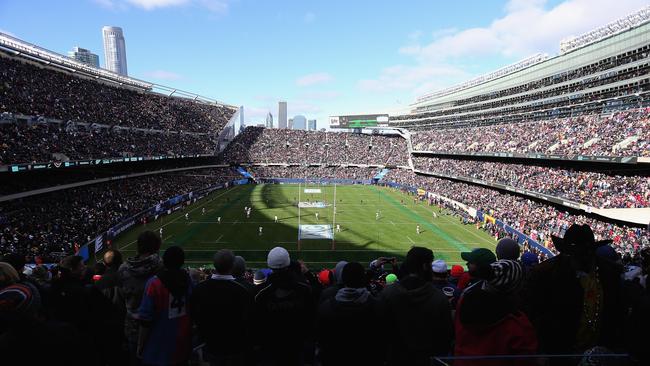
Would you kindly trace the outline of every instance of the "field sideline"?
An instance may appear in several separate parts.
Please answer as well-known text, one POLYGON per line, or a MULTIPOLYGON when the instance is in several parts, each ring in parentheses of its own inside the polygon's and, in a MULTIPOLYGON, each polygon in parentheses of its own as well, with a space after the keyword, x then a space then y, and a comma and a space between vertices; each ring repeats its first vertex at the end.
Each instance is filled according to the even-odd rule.
POLYGON ((182 246, 186 252, 186 264, 193 266, 209 265, 214 251, 226 247, 245 258, 249 267, 256 268, 265 267, 268 250, 275 246, 283 246, 290 251, 293 259, 302 259, 312 268, 330 267, 339 260, 359 261, 365 264, 378 256, 395 256, 401 260, 412 245, 431 247, 437 259, 444 259, 450 264, 465 264, 460 257, 460 252, 479 247, 494 249, 495 239, 472 225, 463 225, 456 216, 445 215, 438 206, 429 206, 424 202, 415 203, 412 196, 390 188, 374 186, 292 185, 261 184, 236 186, 225 190, 219 190, 183 209, 145 225, 138 225, 119 237, 114 244, 127 256, 134 255, 137 236, 144 230, 158 231, 163 227, 163 249, 172 245, 182 246), (331 225, 320 233, 334 236, 334 242, 330 239, 301 239, 298 252, 299 221, 305 236, 310 228, 303 225, 331 225), (324 208, 298 208, 297 201, 310 203, 325 202, 324 208), (250 218, 246 217, 244 206, 252 207, 250 218), (320 189, 321 193, 305 193, 305 189, 320 189), (342 232, 336 232, 336 224, 340 225, 342 232), (416 233, 416 225, 420 226, 420 234, 416 233), (274 216, 278 216, 278 223, 274 223, 274 216))

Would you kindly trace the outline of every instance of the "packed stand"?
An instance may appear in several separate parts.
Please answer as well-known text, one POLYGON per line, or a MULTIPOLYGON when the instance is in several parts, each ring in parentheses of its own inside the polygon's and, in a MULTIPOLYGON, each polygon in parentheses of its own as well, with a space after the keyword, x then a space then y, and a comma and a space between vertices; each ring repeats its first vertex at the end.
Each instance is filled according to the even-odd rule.
POLYGON ((638 175, 634 176, 612 175, 602 173, 538 166, 467 160, 447 159, 424 157, 413 157, 413 163, 416 169, 428 172, 479 179, 489 182, 498 183, 579 202, 598 208, 625 208, 646 207, 650 206, 650 177, 638 175))
POLYGON ((336 132, 309 131, 280 129, 269 129, 261 127, 248 127, 235 138, 222 153, 222 160, 227 163, 284 163, 303 164, 308 163, 394 165, 407 165, 409 155, 406 140, 399 136, 372 135, 336 132))
MULTIPOLYGON (((415 174, 411 171, 403 169, 392 169, 383 180, 408 186, 421 188, 467 205, 490 215, 531 238, 551 250, 555 250, 551 239, 552 235, 561 236, 573 223, 588 224, 593 229, 598 240, 608 238, 613 240, 613 246, 621 255, 630 256, 644 248, 650 246, 650 232, 644 229, 612 224, 581 215, 576 215, 523 197, 478 186, 449 180, 415 174)), ((501 237, 505 235, 503 231, 491 225, 485 225, 484 229, 496 237, 501 237)))
POLYGON ((578 154, 600 156, 650 156, 650 107, 606 115, 587 115, 578 117, 555 119, 534 122, 516 123, 479 127, 440 129, 418 132, 412 135, 413 147, 414 151, 431 151, 461 153, 490 152, 535 153, 570 155, 578 154))
MULTIPOLYGON (((608 78, 621 76, 630 77, 629 73, 636 75, 647 67, 642 61, 650 56, 647 47, 643 47, 626 53, 608 57, 602 60, 596 60, 591 64, 585 66, 542 78, 542 79, 529 81, 523 84, 489 93, 485 93, 465 99, 455 101, 455 105, 458 106, 491 100, 533 91, 543 88, 548 92, 569 91, 578 90, 587 86, 602 85, 608 82, 608 78), (575 81, 569 85, 565 84, 563 88, 557 89, 547 89, 555 84, 565 83, 571 81, 575 81), (608 72, 608 70, 624 67, 623 69, 615 72, 608 72), (641 65, 637 64, 641 61, 641 65)), ((400 120, 423 116, 427 116, 426 112, 421 114, 397 116, 390 119, 400 120)))
POLYGON ((639 95, 648 89, 647 80, 639 79, 647 74, 650 67, 644 60, 650 56, 646 46, 623 54, 596 61, 590 65, 524 83, 507 89, 491 90, 469 98, 453 100, 451 105, 443 110, 426 111, 435 107, 425 107, 412 114, 391 117, 391 123, 399 125, 411 124, 423 126, 425 124, 450 124, 462 122, 467 125, 479 125, 484 122, 489 124, 507 120, 512 121, 526 121, 525 114, 531 112, 536 119, 551 118, 564 109, 570 109, 575 112, 582 113, 586 111, 586 104, 592 103, 592 113, 612 105, 621 104, 620 100, 604 103, 607 99, 619 97, 630 97, 628 108, 643 102, 639 95), (591 90, 588 93, 579 93, 584 90, 591 90), (597 87, 599 91, 591 91, 597 87), (609 88, 604 86, 612 84, 609 88))
POLYGON ((63 158, 56 158, 53 154, 62 154, 69 160, 76 160, 129 157, 142 157, 166 155, 215 155, 216 143, 213 136, 171 132, 147 132, 136 130, 115 128, 111 129, 79 125, 72 123, 61 124, 55 123, 0 123, 0 165, 27 163, 41 163, 64 160, 63 158))
POLYGON ((218 183, 230 181, 242 177, 228 169, 200 169, 178 173, 169 173, 162 175, 152 175, 101 183, 42 194, 0 203, 0 253, 17 253, 46 261, 52 253, 68 253, 88 242, 99 233, 117 224, 123 220, 170 198, 218 183))
POLYGON ((312 179, 340 179, 363 180, 371 180, 378 172, 377 168, 344 167, 336 166, 314 166, 310 167, 300 166, 255 166, 249 168, 250 173, 257 178, 273 178, 312 179))
POLYGON ((234 114, 233 110, 225 107, 157 94, 118 87, 104 83, 20 61, 8 57, 0 56, 0 111, 28 115, 36 115, 68 121, 103 124, 113 126, 131 127, 160 130, 213 133, 220 131, 234 114))
POLYGON ((68 344, 79 348, 74 352, 62 352, 56 359, 69 365, 184 365, 188 364, 290 366, 313 365, 432 365, 444 360, 455 365, 591 365, 614 360, 640 366, 650 361, 645 341, 650 321, 650 291, 647 280, 650 269, 650 248, 625 262, 608 246, 608 242, 597 240, 587 225, 572 225, 562 236, 552 238, 560 254, 539 264, 525 260, 518 245, 508 238, 499 242, 494 252, 483 247, 460 253, 467 266, 449 265, 428 248, 412 246, 401 263, 394 258, 380 257, 369 263, 339 261, 334 268, 311 269, 281 246, 269 250, 265 267, 252 271, 246 267, 246 259, 225 248, 214 253, 212 270, 187 269, 185 250, 173 245, 161 252, 161 240, 155 232, 145 231, 137 238, 136 255, 125 259, 118 250, 108 250, 99 263, 88 269, 79 256, 67 256, 54 267, 27 268, 21 255, 9 254, 0 259, 0 346, 4 360, 43 363, 68 344), (583 355, 549 359, 542 355, 583 355), (383 340, 378 347, 376 335, 383 340))

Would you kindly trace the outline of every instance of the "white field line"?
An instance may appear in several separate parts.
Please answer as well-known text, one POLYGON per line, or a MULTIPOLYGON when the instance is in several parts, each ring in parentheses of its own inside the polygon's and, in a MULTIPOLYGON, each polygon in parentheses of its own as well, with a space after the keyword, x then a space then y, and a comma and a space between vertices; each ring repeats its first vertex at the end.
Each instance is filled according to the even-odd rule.
MULTIPOLYGON (((229 188, 217 196, 212 198, 211 200, 206 200, 191 210, 186 213, 190 213, 200 208, 206 204, 211 202, 215 199, 227 193, 232 189, 229 188)), ((160 227, 164 227, 171 224, 179 219, 185 215, 179 215, 179 216, 165 224, 160 226, 160 227)), ((133 244, 137 242, 137 239, 119 248, 119 250, 123 250, 133 244)))
POLYGON ((413 244, 415 244, 415 242, 408 236, 405 237, 413 244))

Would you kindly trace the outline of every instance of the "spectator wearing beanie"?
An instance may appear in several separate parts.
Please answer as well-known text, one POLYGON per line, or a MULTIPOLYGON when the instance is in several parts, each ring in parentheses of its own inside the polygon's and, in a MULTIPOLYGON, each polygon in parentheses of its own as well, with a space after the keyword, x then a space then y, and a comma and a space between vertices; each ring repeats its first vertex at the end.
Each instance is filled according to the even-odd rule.
POLYGON ((137 255, 129 258, 118 268, 118 285, 126 307, 126 315, 124 325, 127 342, 132 363, 137 362, 136 354, 139 329, 139 325, 136 319, 137 313, 140 306, 145 286, 149 279, 159 271, 162 265, 159 255, 161 240, 159 236, 152 231, 144 231, 138 236, 137 243, 137 255))
POLYGON ((385 288, 380 297, 380 314, 385 324, 385 333, 393 335, 393 341, 388 346, 387 360, 389 365, 428 365, 432 356, 448 354, 452 342, 453 328, 450 305, 445 295, 432 284, 432 272, 433 252, 429 249, 421 247, 413 247, 407 254, 406 258, 401 268, 399 282, 385 288))
POLYGON ((377 311, 377 301, 367 289, 368 283, 364 267, 358 262, 350 262, 345 265, 342 271, 344 287, 339 290, 334 298, 328 299, 319 306, 316 334, 320 349, 321 362, 323 366, 334 365, 379 365, 382 361, 382 353, 376 350, 376 340, 366 335, 380 334, 383 330, 377 311))
POLYGON ((496 254, 497 259, 518 260, 520 255, 520 246, 516 241, 508 237, 506 237, 499 240, 495 248, 496 254))
POLYGON ((450 271, 449 281, 456 286, 458 286, 458 282, 461 277, 465 272, 463 266, 459 265, 455 264, 457 265, 453 265, 450 271))
MULTIPOLYGON (((511 260, 500 260, 490 265, 490 276, 462 294, 458 304, 455 321, 456 340, 454 354, 456 356, 509 355, 531 355, 537 352, 538 345, 535 330, 525 314, 518 307, 517 294, 522 286, 524 277, 523 269, 518 262, 511 260)), ((519 360, 507 360, 458 360, 453 364, 464 365, 519 365, 523 363, 519 360)))
POLYGON ((191 352, 191 330, 192 326, 188 311, 189 301, 191 290, 191 281, 187 272, 182 268, 185 257, 184 252, 179 246, 171 246, 163 253, 163 267, 147 283, 137 317, 140 322, 140 333, 138 347, 138 354, 145 365, 177 365, 186 363, 189 359, 191 352))
POLYGON ((255 324, 263 335, 273 333, 273 337, 262 338, 263 342, 259 344, 261 352, 261 357, 272 365, 302 365, 306 356, 303 351, 310 343, 309 335, 312 334, 315 317, 315 306, 311 286, 302 280, 298 273, 289 267, 291 263, 288 251, 281 247, 275 247, 269 252, 267 260, 268 267, 273 270, 267 280, 266 286, 259 291, 255 298, 255 314, 257 318, 255 324))
POLYGON ((215 253, 213 262, 215 271, 211 278, 199 284, 194 290, 191 298, 190 309, 192 318, 197 326, 200 338, 206 343, 205 352, 208 359, 215 365, 243 365, 250 350, 249 342, 244 341, 252 335, 251 331, 253 303, 253 297, 250 291, 235 280, 232 271, 235 264, 235 257, 231 250, 223 249, 215 253))
POLYGON ((321 293, 319 299, 319 304, 324 302, 326 300, 334 297, 339 289, 343 288, 342 275, 342 270, 348 262, 346 261, 339 261, 335 266, 334 270, 335 284, 324 289, 321 293))

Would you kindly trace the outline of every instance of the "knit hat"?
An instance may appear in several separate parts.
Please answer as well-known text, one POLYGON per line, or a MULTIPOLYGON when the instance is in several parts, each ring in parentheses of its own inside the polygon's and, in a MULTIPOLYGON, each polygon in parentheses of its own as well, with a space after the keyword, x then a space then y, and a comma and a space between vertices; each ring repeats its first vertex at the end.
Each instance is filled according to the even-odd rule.
POLYGON ((521 261, 524 267, 531 267, 538 264, 539 262, 538 256, 535 253, 531 252, 525 252, 521 257, 521 261))
POLYGON ((318 278, 321 284, 325 286, 329 286, 331 283, 334 276, 332 271, 328 269, 323 269, 325 270, 320 271, 318 275, 318 278))
POLYGON ((367 284, 367 280, 365 270, 361 264, 357 262, 350 262, 344 266, 342 273, 343 282, 345 287, 354 288, 364 288, 367 284))
POLYGON ((520 248, 518 243, 511 238, 505 237, 498 241, 495 249, 497 258, 500 259, 516 260, 519 259, 520 253, 520 248))
POLYGON ((432 269, 434 273, 445 274, 446 274, 448 269, 447 266, 446 262, 444 260, 438 259, 439 260, 435 260, 432 264, 432 269))
POLYGON ((337 284, 341 284, 343 283, 342 276, 342 271, 344 267, 348 262, 346 261, 339 261, 336 265, 334 269, 334 272, 337 284))
POLYGON ((490 265, 492 270, 493 276, 487 283, 487 288, 497 292, 506 294, 514 292, 519 289, 523 281, 523 270, 521 266, 518 262, 511 260, 499 260, 490 265))
POLYGON ((267 280, 267 275, 264 270, 259 270, 255 272, 253 282, 256 285, 264 284, 267 280))
POLYGON ((387 275, 385 280, 387 285, 391 284, 397 281, 397 276, 395 274, 391 273, 387 275))
POLYGON ((616 253, 615 249, 608 245, 604 245, 599 247, 596 249, 596 255, 601 258, 605 259, 612 262, 616 262, 620 260, 621 258, 617 252, 616 253))
POLYGON ((469 252, 461 252, 461 258, 469 263, 480 265, 488 265, 492 263, 496 262, 496 258, 493 252, 488 249, 484 248, 477 248, 469 252))
POLYGON ((458 278, 465 272, 464 268, 460 265, 453 265, 450 272, 451 276, 451 277, 458 278))
POLYGON ((272 269, 280 269, 288 267, 290 264, 290 258, 289 254, 287 250, 281 247, 274 247, 269 253, 267 258, 267 262, 268 266, 272 269))

